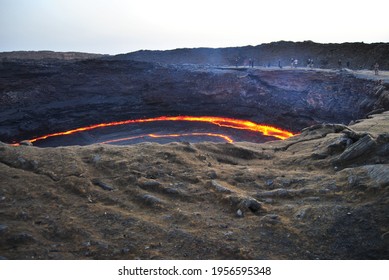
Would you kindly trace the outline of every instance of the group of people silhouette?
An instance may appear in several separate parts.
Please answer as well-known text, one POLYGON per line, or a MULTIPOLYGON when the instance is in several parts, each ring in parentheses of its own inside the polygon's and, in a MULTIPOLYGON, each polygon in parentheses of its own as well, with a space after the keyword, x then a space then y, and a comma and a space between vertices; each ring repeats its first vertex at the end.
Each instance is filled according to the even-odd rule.
MULTIPOLYGON (((290 67, 293 68, 297 68, 299 64, 299 60, 296 58, 291 58, 290 61, 290 67)), ((311 69, 314 68, 314 60, 308 57, 306 67, 311 69)), ((377 62, 373 65, 374 73, 375 75, 379 75, 379 65, 377 62)), ((249 67, 254 68, 255 60, 249 57, 248 62, 249 67)), ((337 63, 339 69, 342 69, 342 60, 340 59, 339 58, 337 63)), ((278 66, 281 70, 283 67, 281 60, 278 60, 278 66)), ((350 61, 346 61, 346 68, 350 68, 350 61)), ((238 67, 239 58, 235 58, 236 67, 238 67)), ((271 63, 270 62, 264 67, 271 67, 271 63)), ((247 61, 246 59, 246 65, 247 61)))

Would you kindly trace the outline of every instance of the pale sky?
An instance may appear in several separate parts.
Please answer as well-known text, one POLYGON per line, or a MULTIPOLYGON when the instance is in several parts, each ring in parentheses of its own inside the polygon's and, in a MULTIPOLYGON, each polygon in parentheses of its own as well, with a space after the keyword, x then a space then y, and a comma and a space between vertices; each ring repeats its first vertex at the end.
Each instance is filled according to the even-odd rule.
POLYGON ((110 54, 125 53, 142 49, 161 50, 189 47, 229 47, 261 44, 280 40, 293 41, 310 40, 321 43, 364 42, 389 42, 388 0, 356 0, 352 1, 336 0, 264 0, 223 0, 105 0, 0 0, 0 51, 33 50, 75 51, 110 54))

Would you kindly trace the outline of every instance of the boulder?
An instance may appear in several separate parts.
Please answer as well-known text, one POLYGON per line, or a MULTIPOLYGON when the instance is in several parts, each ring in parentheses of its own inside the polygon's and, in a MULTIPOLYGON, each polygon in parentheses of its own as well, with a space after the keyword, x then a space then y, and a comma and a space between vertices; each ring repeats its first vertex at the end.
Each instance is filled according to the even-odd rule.
POLYGON ((369 135, 366 135, 345 149, 343 153, 335 160, 335 162, 340 164, 344 164, 361 156, 364 155, 368 154, 373 151, 376 145, 376 143, 374 139, 369 135))
POLYGON ((366 165, 361 168, 368 172, 367 173, 371 180, 372 179, 376 183, 378 187, 385 187, 389 186, 389 165, 387 164, 377 164, 375 165, 366 165))
POLYGON ((216 180, 212 180, 210 184, 211 184, 211 185, 217 192, 222 193, 231 193, 232 191, 226 187, 222 185, 217 181, 216 180))

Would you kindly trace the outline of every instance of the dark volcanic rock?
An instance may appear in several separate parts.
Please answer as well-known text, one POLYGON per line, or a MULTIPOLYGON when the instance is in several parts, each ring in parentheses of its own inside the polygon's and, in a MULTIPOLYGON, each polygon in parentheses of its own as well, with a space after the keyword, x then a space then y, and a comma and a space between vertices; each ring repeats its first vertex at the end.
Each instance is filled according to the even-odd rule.
POLYGON ((381 164, 378 164, 374 165, 367 165, 362 167, 368 174, 371 179, 375 181, 379 188, 380 187, 385 187, 389 186, 389 165, 381 164))
POLYGON ((147 194, 145 194, 140 197, 141 201, 147 205, 152 206, 157 206, 163 204, 163 201, 155 196, 153 195, 147 194))
POLYGON ((217 192, 224 193, 231 193, 231 190, 226 187, 222 185, 218 182, 216 180, 212 180, 210 184, 217 192))
POLYGON ((104 182, 103 182, 98 179, 94 179, 93 181, 92 179, 92 183, 98 186, 104 190, 111 191, 115 189, 113 187, 109 185, 104 182))
POLYGON ((376 142, 374 140, 370 135, 367 135, 362 138, 350 146, 340 155, 336 161, 337 162, 341 164, 354 159, 363 155, 369 154, 375 147, 376 146, 376 142))
POLYGON ((353 142, 350 138, 346 137, 339 137, 328 146, 327 148, 330 154, 336 153, 337 152, 341 152, 343 151, 353 143, 353 142))
POLYGON ((7 239, 8 244, 11 245, 18 245, 32 242, 35 240, 33 236, 31 234, 22 232, 24 233, 20 233, 13 235, 7 239))
POLYGON ((6 233, 8 230, 8 226, 6 225, 0 224, 0 235, 6 233))
MULTIPOLYGON (((71 62, 62 60, 43 62, 38 60, 33 62, 29 61, 0 62, 0 140, 10 143, 43 135, 98 123, 165 115, 214 115, 247 119, 280 127, 296 132, 305 127, 315 124, 333 122, 347 124, 352 120, 360 118, 377 108, 389 109, 385 98, 386 86, 375 82, 356 78, 348 73, 331 71, 327 72, 298 70, 272 70, 220 68, 190 65, 162 66, 154 63, 113 60, 90 60, 71 62)), ((68 137, 61 145, 84 144, 96 143, 98 136, 91 131, 72 138, 68 137)), ((261 138, 256 134, 247 134, 245 141, 263 142, 274 138, 261 138)), ((48 140, 33 145, 59 145, 48 140)), ((239 151, 243 158, 256 156, 239 151)), ((140 127, 131 127, 135 130, 140 127)))
POLYGON ((65 52, 43 51, 14 51, 10 52, 0 52, 0 60, 6 61, 19 60, 81 60, 97 58, 103 57, 103 55, 99 54, 84 53, 78 52, 65 52))
POLYGON ((291 42, 281 41, 256 46, 234 47, 213 49, 209 48, 185 49, 178 49, 167 51, 139 51, 115 56, 114 59, 128 59, 140 61, 155 62, 173 64, 180 64, 187 63, 207 65, 227 65, 236 66, 249 65, 249 59, 254 60, 255 66, 278 66, 278 62, 283 66, 290 66, 290 58, 297 58, 299 61, 298 67, 307 66, 307 59, 313 59, 315 67, 328 68, 338 68, 338 60, 341 59, 343 63, 343 67, 347 67, 353 69, 371 69, 378 60, 380 65, 381 69, 389 69, 389 62, 386 58, 389 53, 389 44, 383 43, 366 44, 362 43, 322 44, 315 43, 311 41, 297 42, 291 42))

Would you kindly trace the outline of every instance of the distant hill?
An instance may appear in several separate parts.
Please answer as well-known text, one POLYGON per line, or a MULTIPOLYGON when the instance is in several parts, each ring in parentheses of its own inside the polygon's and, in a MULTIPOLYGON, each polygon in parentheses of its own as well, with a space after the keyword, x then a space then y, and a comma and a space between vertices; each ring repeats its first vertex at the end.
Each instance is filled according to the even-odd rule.
POLYGON ((135 52, 113 56, 109 59, 121 59, 163 63, 170 64, 181 64, 185 63, 194 64, 201 64, 243 66, 248 66, 251 58, 256 66, 278 66, 278 61, 283 66, 289 66, 292 57, 299 60, 299 67, 306 66, 308 59, 314 59, 314 67, 329 68, 339 68, 338 62, 341 60, 341 66, 353 69, 371 69, 377 61, 382 69, 389 69, 389 43, 375 43, 371 44, 359 43, 325 44, 321 44, 310 41, 296 42, 281 41, 255 46, 221 48, 210 48, 178 49, 166 51, 151 51, 143 50, 135 52))
POLYGON ((255 66, 278 66, 279 62, 283 67, 290 66, 291 60, 293 58, 298 60, 298 67, 306 66, 308 59, 313 59, 315 67, 334 69, 339 67, 339 60, 341 63, 341 67, 353 69, 372 69, 374 64, 378 62, 381 70, 389 70, 389 43, 374 43, 370 44, 360 43, 321 44, 310 41, 298 42, 281 41, 253 46, 218 48, 186 48, 162 51, 141 50, 134 52, 112 56, 108 55, 76 52, 31 51, 0 52, 0 61, 11 60, 83 60, 88 59, 131 60, 167 64, 192 64, 226 66, 249 66, 250 60, 253 60, 255 66))
POLYGON ((43 51, 13 51, 11 52, 0 52, 0 60, 45 60, 49 59, 50 60, 54 59, 59 60, 82 60, 87 59, 100 58, 105 55, 100 54, 96 54, 77 52, 65 52, 43 51))

